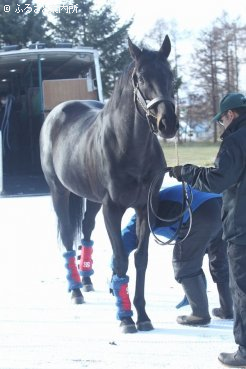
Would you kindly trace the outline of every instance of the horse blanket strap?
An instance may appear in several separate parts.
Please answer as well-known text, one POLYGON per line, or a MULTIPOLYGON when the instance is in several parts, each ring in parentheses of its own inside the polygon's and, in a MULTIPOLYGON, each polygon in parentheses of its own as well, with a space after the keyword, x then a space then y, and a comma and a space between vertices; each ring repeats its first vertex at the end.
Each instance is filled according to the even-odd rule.
POLYGON ((68 283, 68 291, 71 292, 71 290, 77 289, 78 288, 82 288, 83 285, 82 284, 78 270, 75 259, 76 253, 73 249, 72 251, 68 251, 63 254, 63 256, 65 259, 65 267, 67 270, 67 276, 66 276, 68 283))
POLYGON ((117 275, 113 275, 111 283, 111 287, 113 291, 113 293, 116 298, 117 313, 116 317, 119 321, 125 318, 130 317, 133 315, 133 311, 131 309, 131 304, 128 291, 128 286, 129 278, 128 276, 124 277, 118 277, 117 275))
POLYGON ((93 250, 93 246, 94 242, 93 241, 89 241, 81 240, 82 244, 83 245, 79 246, 79 250, 81 250, 81 254, 82 255, 78 256, 79 264, 78 266, 79 270, 79 274, 83 277, 90 277, 93 273, 94 275, 94 271, 92 267, 93 263, 92 256, 93 250))

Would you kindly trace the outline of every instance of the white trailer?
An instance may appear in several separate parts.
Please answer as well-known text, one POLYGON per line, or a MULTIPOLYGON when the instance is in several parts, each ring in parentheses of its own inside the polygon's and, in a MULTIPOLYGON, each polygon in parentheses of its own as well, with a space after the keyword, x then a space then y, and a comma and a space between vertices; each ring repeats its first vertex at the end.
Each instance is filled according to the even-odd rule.
POLYGON ((5 46, 0 51, 0 127, 2 139, 0 150, 0 191, 3 195, 35 192, 35 185, 42 177, 39 155, 39 131, 46 116, 50 110, 60 102, 73 99, 94 99, 103 101, 103 94, 98 51, 89 47, 73 47, 68 43, 62 43, 50 48, 41 43, 36 43, 24 49, 20 49, 16 46, 5 46), (31 190, 26 189, 29 180, 31 190))

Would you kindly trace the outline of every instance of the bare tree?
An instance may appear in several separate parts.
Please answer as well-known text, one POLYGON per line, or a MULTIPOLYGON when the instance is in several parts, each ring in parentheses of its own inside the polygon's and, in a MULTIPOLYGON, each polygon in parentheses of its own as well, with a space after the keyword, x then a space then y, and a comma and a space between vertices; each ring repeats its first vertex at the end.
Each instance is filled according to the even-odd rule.
MULTIPOLYGON (((239 60, 238 54, 241 49, 245 48, 245 36, 246 26, 239 26, 239 18, 237 21, 229 22, 227 13, 223 13, 222 17, 219 18, 213 23, 211 28, 201 32, 200 38, 198 39, 199 47, 195 49, 193 60, 193 65, 191 69, 193 79, 195 76, 197 90, 207 98, 208 105, 204 119, 210 121, 216 113, 218 109, 219 102, 222 96, 229 92, 238 91, 240 75, 239 67, 241 63, 245 63, 245 60, 239 60)), ((217 142, 217 125, 214 121, 214 142, 217 142)))

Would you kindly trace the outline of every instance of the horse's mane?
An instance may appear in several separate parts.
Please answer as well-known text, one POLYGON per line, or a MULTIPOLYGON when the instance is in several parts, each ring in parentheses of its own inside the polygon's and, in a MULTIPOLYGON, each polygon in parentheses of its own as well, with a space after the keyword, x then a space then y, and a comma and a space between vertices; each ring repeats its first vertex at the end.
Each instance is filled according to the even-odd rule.
POLYGON ((125 86, 129 84, 129 79, 131 79, 134 66, 134 62, 133 61, 125 67, 120 75, 116 81, 111 95, 108 101, 108 106, 114 106, 118 104, 120 98, 125 87, 125 86))

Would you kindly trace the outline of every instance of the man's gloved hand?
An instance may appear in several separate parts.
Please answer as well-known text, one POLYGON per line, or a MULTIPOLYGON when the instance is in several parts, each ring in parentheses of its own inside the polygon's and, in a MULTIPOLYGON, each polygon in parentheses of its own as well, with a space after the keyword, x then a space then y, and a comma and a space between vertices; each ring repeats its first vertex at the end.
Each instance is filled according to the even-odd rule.
POLYGON ((179 181, 182 181, 182 177, 181 175, 182 167, 184 166, 178 165, 180 166, 171 167, 169 173, 170 177, 174 177, 175 178, 179 181))

